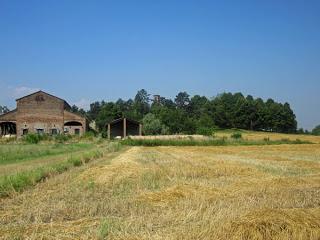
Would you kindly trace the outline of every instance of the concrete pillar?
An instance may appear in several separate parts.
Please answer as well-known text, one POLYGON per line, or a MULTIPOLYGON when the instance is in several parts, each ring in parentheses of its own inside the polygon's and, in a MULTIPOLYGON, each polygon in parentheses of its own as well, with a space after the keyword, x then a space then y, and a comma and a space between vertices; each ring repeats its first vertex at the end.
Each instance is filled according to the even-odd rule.
POLYGON ((142 124, 139 124, 139 136, 142 136, 142 124))
POLYGON ((108 138, 110 141, 111 137, 111 126, 109 122, 108 126, 107 135, 108 133, 108 138))
POLYGON ((124 118, 123 121, 123 138, 126 138, 127 134, 127 129, 126 118, 124 118))

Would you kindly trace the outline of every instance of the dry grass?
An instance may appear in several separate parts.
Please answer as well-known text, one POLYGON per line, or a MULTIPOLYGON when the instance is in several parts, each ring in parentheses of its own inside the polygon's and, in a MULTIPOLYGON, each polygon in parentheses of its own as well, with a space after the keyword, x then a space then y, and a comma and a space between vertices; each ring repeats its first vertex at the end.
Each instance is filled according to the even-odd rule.
POLYGON ((100 160, 59 175, 24 192, 8 198, 0 199, 0 239, 68 239, 258 239, 320 239, 320 144, 307 145, 252 146, 194 147, 132 147, 117 153, 108 153, 100 160))

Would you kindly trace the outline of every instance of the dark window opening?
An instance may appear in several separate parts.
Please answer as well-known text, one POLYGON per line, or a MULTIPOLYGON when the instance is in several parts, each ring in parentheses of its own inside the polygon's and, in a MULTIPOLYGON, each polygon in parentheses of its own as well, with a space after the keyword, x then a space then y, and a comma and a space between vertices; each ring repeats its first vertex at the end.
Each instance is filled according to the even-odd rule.
POLYGON ((51 129, 51 134, 53 135, 57 135, 58 134, 58 130, 56 129, 51 129))
POLYGON ((16 124, 12 122, 1 122, 0 125, 0 135, 15 135, 16 133, 16 124))
POLYGON ((28 129, 23 129, 23 130, 22 134, 25 135, 29 134, 28 133, 28 129))
POLYGON ((75 129, 74 131, 75 135, 80 135, 80 129, 75 129))
POLYGON ((44 134, 44 129, 37 129, 36 132, 37 130, 37 134, 42 135, 44 134))

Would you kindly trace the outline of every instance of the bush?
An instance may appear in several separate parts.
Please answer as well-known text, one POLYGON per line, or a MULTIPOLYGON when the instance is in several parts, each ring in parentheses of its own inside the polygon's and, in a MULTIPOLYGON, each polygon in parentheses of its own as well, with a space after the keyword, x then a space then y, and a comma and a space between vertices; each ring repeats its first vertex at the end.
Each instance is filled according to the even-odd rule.
POLYGON ((201 127, 197 129, 197 134, 203 135, 206 136, 213 136, 214 132, 212 128, 206 127, 201 127))
POLYGON ((28 135, 24 136, 24 141, 31 144, 36 144, 40 142, 41 140, 41 136, 37 134, 29 133, 31 134, 26 134, 28 135))
POLYGON ((148 113, 143 119, 143 128, 144 134, 149 135, 156 135, 161 133, 162 127, 161 121, 158 119, 157 119, 155 115, 151 113, 148 113))
POLYGON ((57 134, 59 135, 55 135, 54 139, 59 143, 63 143, 67 141, 72 138, 72 136, 63 134, 57 134))
POLYGON ((235 132, 237 133, 233 133, 231 136, 231 138, 236 139, 237 140, 242 139, 242 134, 239 132, 235 132))

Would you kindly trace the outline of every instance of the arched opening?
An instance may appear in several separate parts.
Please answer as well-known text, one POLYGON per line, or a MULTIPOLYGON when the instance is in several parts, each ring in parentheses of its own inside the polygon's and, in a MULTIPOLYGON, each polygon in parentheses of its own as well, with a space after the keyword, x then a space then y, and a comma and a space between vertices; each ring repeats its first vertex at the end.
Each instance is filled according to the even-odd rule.
POLYGON ((16 127, 16 123, 14 122, 0 122, 0 135, 16 135, 17 132, 16 127))
POLYGON ((83 127, 82 123, 81 123, 77 121, 69 121, 65 123, 64 124, 64 132, 65 134, 80 135, 83 133, 83 127))

